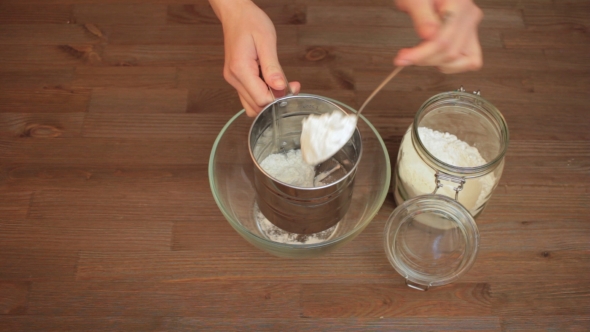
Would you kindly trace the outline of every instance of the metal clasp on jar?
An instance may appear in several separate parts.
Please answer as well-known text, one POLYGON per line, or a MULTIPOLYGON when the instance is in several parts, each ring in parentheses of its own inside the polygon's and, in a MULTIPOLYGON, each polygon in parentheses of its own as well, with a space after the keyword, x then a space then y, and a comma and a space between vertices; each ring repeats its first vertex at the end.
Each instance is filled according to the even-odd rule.
MULTIPOLYGON (((455 90, 458 92, 466 92, 465 88, 461 85, 459 89, 455 90)), ((473 94, 478 96, 482 95, 481 94, 480 90, 475 90, 477 91, 473 91, 473 94)))
POLYGON ((406 285, 411 288, 416 290, 423 291, 427 291, 430 287, 429 285, 425 285, 417 283, 411 281, 406 278, 406 285))
POLYGON ((448 181, 459 184, 458 186, 453 188, 455 192, 455 200, 458 201, 458 196, 460 191, 463 190, 463 187, 466 181, 464 177, 458 177, 437 171, 435 175, 435 186, 436 186, 432 194, 436 194, 436 193, 440 187, 441 189, 444 185, 441 181, 441 180, 448 181))

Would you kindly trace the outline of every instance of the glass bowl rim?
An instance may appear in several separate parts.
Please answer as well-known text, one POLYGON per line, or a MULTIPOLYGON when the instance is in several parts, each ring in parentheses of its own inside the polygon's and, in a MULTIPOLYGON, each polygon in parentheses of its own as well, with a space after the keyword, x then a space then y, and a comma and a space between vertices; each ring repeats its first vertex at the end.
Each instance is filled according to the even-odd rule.
MULTIPOLYGON (((367 217, 365 222, 357 225, 350 231, 338 237, 323 242, 310 244, 291 244, 275 242, 253 233, 230 215, 222 205, 215 188, 215 181, 213 165, 217 148, 221 139, 229 126, 239 117, 245 113, 245 109, 242 109, 229 120, 223 127, 216 138, 211 151, 208 166, 208 175, 211 192, 218 207, 227 221, 240 232, 253 236, 256 241, 261 241, 266 246, 294 250, 318 249, 325 247, 329 247, 339 242, 345 241, 353 234, 367 226, 374 218, 378 213, 382 206, 389 191, 389 185, 385 185, 377 198, 379 208, 378 208, 367 217)), ((386 163, 386 183, 391 182, 391 166, 388 151, 379 133, 369 120, 361 114, 359 116, 368 126, 376 136, 384 154, 386 163)), ((346 108, 352 112, 356 113, 356 110, 345 104, 336 100, 326 97, 322 97, 346 108)), ((304 94, 312 96, 311 94, 304 94)))

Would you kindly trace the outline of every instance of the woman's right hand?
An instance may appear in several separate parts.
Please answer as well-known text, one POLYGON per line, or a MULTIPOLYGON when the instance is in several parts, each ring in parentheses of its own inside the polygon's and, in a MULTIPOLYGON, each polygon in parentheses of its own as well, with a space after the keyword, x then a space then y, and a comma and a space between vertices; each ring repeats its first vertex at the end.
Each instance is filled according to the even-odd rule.
POLYGON ((456 73, 473 70, 479 70, 483 62, 481 48, 478 35, 478 26, 483 16, 483 12, 475 4, 472 0, 396 0, 397 7, 409 13, 412 18, 416 30, 423 41, 417 46, 400 50, 394 61, 394 65, 401 66, 415 65, 422 66, 434 66, 444 73, 456 73))
MULTIPOLYGON (((223 26, 225 52, 224 77, 237 91, 248 116, 254 116, 261 111, 263 107, 272 102, 273 98, 268 89, 267 84, 274 90, 282 91, 286 89, 286 79, 278 60, 276 45, 276 32, 272 21, 262 10, 249 0, 209 0, 223 26), (262 71, 263 80, 259 75, 259 67, 262 71)), ((296 82, 290 82, 291 91, 296 94, 300 91, 300 84, 296 82)))

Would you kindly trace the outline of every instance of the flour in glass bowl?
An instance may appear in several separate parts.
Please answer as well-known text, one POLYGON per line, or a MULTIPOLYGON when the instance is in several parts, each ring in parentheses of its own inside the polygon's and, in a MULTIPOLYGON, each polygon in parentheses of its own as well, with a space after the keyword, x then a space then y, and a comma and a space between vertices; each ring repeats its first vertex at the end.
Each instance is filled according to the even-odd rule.
MULTIPOLYGON (((306 163, 303 159, 301 150, 290 150, 285 153, 277 153, 267 156, 260 164, 261 168, 267 173, 275 179, 290 185, 309 188, 326 185, 322 181, 332 170, 315 175, 315 167, 306 163)), ((302 235, 285 231, 271 223, 262 213, 259 209, 257 205, 254 206, 254 217, 261 231, 270 241, 289 244, 311 244, 324 242, 330 238, 333 234, 338 225, 337 224, 328 229, 318 233, 302 235)))
POLYGON ((338 225, 338 223, 330 228, 320 232, 312 234, 300 234, 288 232, 278 227, 269 221, 262 213, 256 204, 254 209, 255 219, 261 232, 269 239, 274 242, 289 244, 312 244, 325 242, 330 239, 338 225))
MULTIPOLYGON (((419 127, 418 132, 424 147, 436 158, 450 165, 461 167, 475 167, 488 163, 480 154, 477 148, 473 147, 449 133, 444 133, 424 127, 419 127)), ((402 144, 403 155, 399 162, 398 168, 399 176, 409 197, 414 197, 419 195, 430 194, 435 190, 435 171, 422 160, 413 147, 410 128, 404 136, 402 144)), ((467 180, 459 194, 459 202, 473 214, 484 204, 494 187, 495 177, 493 173, 489 173, 484 176, 478 178, 467 180)), ((455 193, 450 185, 446 185, 437 191, 437 194, 442 194, 454 199, 455 193)))

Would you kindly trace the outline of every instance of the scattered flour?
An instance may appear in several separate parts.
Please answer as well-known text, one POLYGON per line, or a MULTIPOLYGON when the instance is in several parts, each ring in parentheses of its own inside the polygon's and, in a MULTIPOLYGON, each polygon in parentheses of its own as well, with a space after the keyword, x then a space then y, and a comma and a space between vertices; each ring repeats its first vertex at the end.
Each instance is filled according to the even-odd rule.
POLYGON ((301 144, 301 148, 304 161, 311 165, 316 165, 329 159, 343 147, 353 135, 357 122, 357 116, 353 114, 348 115, 336 110, 330 113, 326 113, 319 115, 310 115, 302 121, 301 144))
POLYGON ((256 204, 254 211, 255 215, 255 219, 262 233, 270 240, 274 242, 290 244, 312 244, 325 242, 330 239, 338 225, 337 224, 328 229, 318 233, 303 235, 304 234, 291 233, 281 229, 270 222, 260 211, 256 204))
MULTIPOLYGON (((487 163, 476 148, 458 139, 455 135, 440 132, 421 126, 418 130, 422 142, 426 149, 438 159, 450 165, 461 167, 473 167, 483 165, 487 163)), ((399 176, 409 197, 433 193, 435 186, 435 171, 425 163, 417 153, 412 144, 411 129, 409 129, 404 136, 402 144, 403 155, 400 159, 398 167, 399 176)), ((463 189, 459 194, 459 202, 473 214, 476 214, 488 198, 495 184, 495 177, 492 172, 482 177, 467 180, 463 189)), ((446 184, 438 190, 436 194, 442 194, 454 199, 455 195, 452 185, 446 184)))

